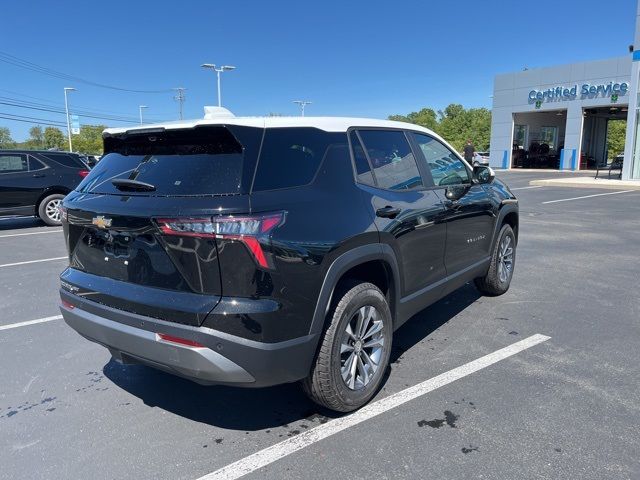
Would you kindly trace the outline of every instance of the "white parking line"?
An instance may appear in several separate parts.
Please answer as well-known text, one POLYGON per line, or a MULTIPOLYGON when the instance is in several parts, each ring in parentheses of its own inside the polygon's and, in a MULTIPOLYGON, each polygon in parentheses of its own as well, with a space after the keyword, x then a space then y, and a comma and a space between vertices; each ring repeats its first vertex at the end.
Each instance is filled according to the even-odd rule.
POLYGON ((0 268, 15 266, 30 264, 35 263, 45 262, 58 260, 69 259, 67 258, 69 257, 66 256, 62 257, 56 257, 44 259, 33 260, 20 262, 5 264, 0 265, 0 268))
POLYGON ((21 322, 5 325, 0 325, 0 331, 12 329, 36 324, 48 322, 56 320, 62 319, 62 315, 58 315, 54 316, 48 317, 27 321, 21 322))
POLYGON ((583 199, 601 196, 612 195, 627 193, 633 192, 636 190, 628 190, 626 191, 619 191, 604 193, 589 195, 585 196, 575 197, 564 199, 554 200, 543 202, 541 203, 544 204, 548 204, 569 201, 583 199))
POLYGON ((57 229, 59 230, 52 230, 33 232, 20 233, 14 234, 10 234, 0 235, 0 238, 14 237, 21 236, 32 235, 45 234, 54 233, 58 233, 64 231, 61 229, 57 229))
POLYGON ((209 474, 202 476, 197 480, 208 480, 219 479, 234 480, 255 471, 284 457, 351 427, 377 416, 414 399, 516 354, 551 338, 540 334, 535 334, 523 340, 458 367, 364 407, 350 415, 338 418, 262 450, 209 474))
POLYGON ((516 190, 533 189, 539 188, 543 188, 545 186, 540 185, 539 186, 535 186, 519 187, 511 188, 509 189, 513 191, 516 190))

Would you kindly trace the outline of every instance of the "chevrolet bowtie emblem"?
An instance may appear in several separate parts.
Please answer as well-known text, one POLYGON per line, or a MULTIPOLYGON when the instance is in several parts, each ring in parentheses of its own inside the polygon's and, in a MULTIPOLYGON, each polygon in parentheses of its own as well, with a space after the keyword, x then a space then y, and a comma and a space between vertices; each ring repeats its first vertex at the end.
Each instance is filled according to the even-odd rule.
POLYGON ((98 227, 99 228, 103 229, 111 226, 112 222, 112 218, 106 218, 103 216, 97 216, 92 219, 92 224, 98 227))

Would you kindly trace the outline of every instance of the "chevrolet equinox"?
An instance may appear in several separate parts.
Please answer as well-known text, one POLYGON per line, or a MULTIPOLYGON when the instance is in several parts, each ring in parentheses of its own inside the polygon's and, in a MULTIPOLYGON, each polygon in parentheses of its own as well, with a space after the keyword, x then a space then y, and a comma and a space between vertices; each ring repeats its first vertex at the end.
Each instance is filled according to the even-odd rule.
POLYGON ((200 120, 104 131, 104 157, 64 201, 61 212, 70 265, 61 275, 61 310, 66 323, 87 339, 107 347, 116 361, 148 365, 201 383, 259 387, 298 381, 316 403, 337 411, 351 411, 367 403, 381 386, 389 360, 394 332, 413 315, 471 280, 486 296, 506 293, 513 275, 518 234, 518 206, 516 198, 488 167, 470 167, 448 143, 431 131, 409 123, 351 118, 241 118, 208 113, 200 120))

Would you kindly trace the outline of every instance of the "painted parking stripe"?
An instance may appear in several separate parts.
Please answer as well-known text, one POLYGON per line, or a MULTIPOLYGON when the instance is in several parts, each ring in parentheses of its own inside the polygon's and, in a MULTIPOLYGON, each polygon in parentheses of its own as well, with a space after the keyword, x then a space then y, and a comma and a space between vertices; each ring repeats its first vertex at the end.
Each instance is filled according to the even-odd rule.
POLYGON ((55 315, 57 316, 52 316, 38 319, 34 320, 26 321, 5 325, 0 325, 0 331, 5 330, 13 329, 36 324, 44 323, 56 320, 62 319, 62 315, 55 315))
POLYGON ((221 479, 230 480, 237 479, 324 439, 379 415, 439 388, 487 367, 550 339, 550 337, 539 334, 535 334, 525 339, 425 381, 389 396, 367 406, 347 416, 338 418, 262 450, 209 474, 202 476, 197 480, 216 480, 221 479))
POLYGON ((33 232, 27 232, 23 233, 11 234, 0 235, 0 238, 14 237, 31 235, 46 234, 54 233, 58 233, 64 231, 61 229, 57 229, 59 230, 52 230, 33 232))
POLYGON ((515 190, 519 190, 532 189, 541 188, 545 187, 541 185, 539 186, 533 186, 519 187, 511 188, 509 189, 513 191, 515 190))
POLYGON ((65 256, 63 257, 57 257, 42 259, 26 261, 13 263, 4 264, 0 265, 0 268, 16 266, 24 265, 28 264, 45 262, 52 261, 67 259, 69 257, 65 256))
POLYGON ((564 199, 554 200, 543 202, 541 204, 550 204, 554 203, 570 201, 575 200, 590 198, 602 196, 613 195, 633 192, 637 190, 629 190, 625 191, 619 191, 603 193, 584 196, 570 198, 564 199))

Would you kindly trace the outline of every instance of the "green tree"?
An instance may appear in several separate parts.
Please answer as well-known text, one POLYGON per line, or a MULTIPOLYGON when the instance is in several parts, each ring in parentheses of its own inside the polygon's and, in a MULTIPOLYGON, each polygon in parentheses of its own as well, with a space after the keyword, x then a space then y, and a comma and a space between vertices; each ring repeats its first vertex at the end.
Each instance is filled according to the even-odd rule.
POLYGON ((53 148, 58 149, 64 149, 65 145, 65 137, 62 131, 55 127, 47 127, 44 131, 43 140, 44 148, 49 149, 53 148))
POLYGON ((102 131, 107 127, 103 125, 83 125, 80 130, 80 134, 72 136, 73 150, 76 152, 95 155, 102 155, 103 151, 102 131))
POLYGON ((608 157, 609 161, 623 151, 625 147, 626 130, 627 120, 609 120, 607 130, 607 141, 608 157))
POLYGON ((428 108, 424 108, 417 112, 412 112, 407 115, 394 115, 388 116, 389 120, 399 121, 416 124, 435 131, 437 130, 438 124, 436 113, 433 109, 428 108))
POLYGON ((11 134, 9 129, 5 127, 0 127, 0 148, 7 149, 11 149, 16 147, 16 142, 12 139, 11 134))
POLYGON ((25 143, 26 148, 33 149, 40 149, 44 148, 44 133, 42 127, 37 125, 30 128, 29 131, 30 136, 25 143))
POLYGON ((481 151, 489 148, 491 121, 491 112, 485 108, 474 108, 466 110, 461 104, 451 104, 436 114, 433 109, 425 108, 417 112, 413 112, 407 115, 391 115, 388 119, 408 122, 423 126, 432 130, 439 134, 454 146, 456 150, 461 151, 467 139, 471 139, 477 150, 481 151))

